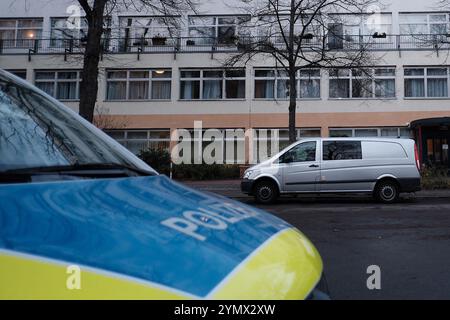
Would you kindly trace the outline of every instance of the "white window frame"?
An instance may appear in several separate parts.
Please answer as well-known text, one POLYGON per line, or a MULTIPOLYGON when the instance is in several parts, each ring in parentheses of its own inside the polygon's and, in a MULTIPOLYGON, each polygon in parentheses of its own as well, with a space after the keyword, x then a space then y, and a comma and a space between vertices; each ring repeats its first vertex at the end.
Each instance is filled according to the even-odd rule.
POLYGON ((437 99, 450 99, 450 68, 446 66, 429 66, 425 67, 419 66, 409 66, 404 68, 404 82, 405 84, 407 79, 424 79, 424 96, 420 97, 412 97, 406 96, 406 85, 404 85, 405 89, 404 90, 404 100, 437 99), (447 96, 443 97, 433 97, 435 96, 428 97, 428 79, 447 79, 447 96), (428 75, 428 69, 447 69, 447 75, 428 75), (423 75, 405 75, 405 71, 408 69, 423 69, 424 72, 423 75))
POLYGON ((43 83, 53 82, 54 89, 54 93, 53 97, 57 99, 58 91, 58 83, 66 83, 70 82, 72 83, 76 83, 76 99, 58 99, 61 101, 79 101, 80 97, 79 98, 80 90, 80 84, 82 80, 81 75, 81 70, 68 69, 54 70, 36 69, 38 70, 34 70, 34 84, 43 83), (58 79, 58 74, 65 72, 76 72, 77 76, 75 79, 58 79), (45 79, 37 79, 36 74, 40 72, 47 73, 54 73, 54 78, 50 79, 51 78, 45 79))
POLYGON ((355 132, 357 131, 355 130, 376 130, 377 132, 377 137, 388 137, 386 138, 392 137, 390 138, 397 137, 395 138, 402 137, 407 137, 401 135, 402 130, 406 129, 410 130, 409 129, 408 127, 341 127, 343 128, 336 127, 333 127, 329 128, 329 137, 333 138, 334 137, 330 135, 332 131, 342 130, 346 130, 351 131, 351 136, 352 138, 356 137, 360 138, 362 136, 356 136, 355 132), (398 134, 396 135, 398 136, 383 136, 381 133, 383 129, 396 129, 398 134))
POLYGON ((173 77, 172 70, 168 68, 154 68, 150 69, 107 69, 105 74, 106 76, 106 80, 105 101, 115 102, 116 101, 171 101, 172 91, 172 79, 173 77), (162 81, 163 81, 170 82, 171 88, 170 97, 165 99, 152 99, 152 83, 162 81), (125 99, 108 99, 108 82, 126 82, 126 95, 125 99), (148 96, 143 99, 130 99, 130 82, 141 82, 148 81, 148 96), (148 72, 149 74, 148 78, 131 78, 129 73, 135 71, 139 71, 148 72), (171 76, 166 78, 153 78, 153 73, 160 70, 167 72, 171 72, 171 76), (108 78, 108 72, 126 72, 126 78, 108 78))
POLYGON ((145 148, 149 148, 152 142, 160 143, 159 142, 167 143, 167 150, 171 149, 170 148, 170 140, 171 142, 170 133, 170 129, 152 129, 120 130, 113 129, 109 130, 105 130, 105 132, 118 142, 127 148, 129 141, 136 142, 141 142, 146 144, 148 146, 145 148), (129 133, 133 132, 146 132, 147 138, 129 138, 129 133), (167 138, 156 138, 152 137, 152 132, 167 132, 168 134, 167 138), (118 132, 123 134, 121 138, 115 137, 118 132), (114 132, 114 136, 112 135, 114 132))
POLYGON ((402 13, 403 12, 399 13, 399 33, 402 35, 410 35, 412 34, 408 32, 406 33, 402 33, 402 26, 405 25, 411 25, 411 23, 403 23, 401 22, 402 16, 415 15, 426 15, 427 34, 433 34, 431 31, 431 26, 435 24, 438 25, 443 24, 447 24, 447 33, 450 32, 450 13, 444 12, 431 12, 427 13, 427 12, 402 13), (445 22, 432 22, 430 18, 430 16, 434 16, 432 15, 445 15, 446 17, 445 22))
MULTIPOLYGON (((286 143, 289 145, 289 128, 253 128, 254 132, 253 139, 253 154, 256 158, 256 159, 260 161, 264 161, 266 159, 258 159, 259 155, 258 148, 261 141, 270 142, 270 146, 274 144, 271 142, 276 140, 274 138, 278 137, 278 145, 279 149, 278 152, 284 148, 279 147, 281 143, 286 143), (260 137, 260 130, 267 130, 267 137, 260 137), (274 130, 278 130, 277 134, 274 134, 274 130), (280 135, 281 132, 285 132, 283 136, 280 135)), ((318 136, 308 136, 307 138, 312 137, 310 138, 317 137, 321 137, 321 127, 306 127, 304 128, 296 128, 296 140, 303 138, 302 132, 304 132, 307 130, 311 130, 318 131, 318 136)), ((273 150, 269 150, 271 151, 269 157, 277 154, 273 150)))
MULTIPOLYGON (((19 41, 32 41, 41 38, 43 30, 43 25, 44 23, 43 18, 0 18, 0 21, 15 21, 15 27, 0 27, 0 31, 14 31, 14 39, 3 39, 9 42, 5 44, 4 42, 3 46, 8 47, 15 47, 19 46, 19 41), (40 27, 19 27, 19 21, 24 21, 29 20, 42 23, 40 27), (34 32, 32 37, 24 39, 23 38, 19 39, 18 36, 20 30, 31 30, 34 32)), ((29 45, 25 47, 30 47, 29 45)))
POLYGON ((165 23, 161 23, 160 19, 177 19, 178 17, 174 16, 169 17, 165 16, 119 16, 119 34, 120 38, 124 38, 125 34, 125 30, 130 29, 129 35, 130 39, 138 39, 137 30, 140 29, 148 28, 148 32, 145 37, 147 39, 158 36, 167 37, 175 37, 179 35, 179 29, 175 26, 171 26, 165 23), (145 26, 135 25, 137 19, 149 19, 149 24, 145 26), (166 29, 167 34, 160 34, 159 31, 161 29, 166 29), (127 24, 128 19, 132 19, 132 23, 130 27, 127 24))
POLYGON ((56 30, 62 30, 64 35, 66 35, 65 31, 67 30, 69 34, 74 34, 75 36, 73 37, 69 36, 62 38, 64 39, 68 39, 72 38, 75 39, 79 39, 81 36, 81 34, 87 35, 87 27, 88 29, 86 18, 84 17, 80 17, 80 28, 78 29, 73 29, 69 27, 67 27, 67 22, 70 17, 50 17, 50 38, 56 40, 62 40, 58 38, 56 38, 55 34, 54 34, 56 30), (54 21, 59 21, 65 21, 66 25, 65 27, 59 27, 57 28, 53 26, 54 21))
MULTIPOLYGON (((244 28, 243 27, 241 31, 241 23, 240 19, 244 20, 250 18, 246 15, 200 15, 202 16, 196 15, 189 15, 188 18, 188 36, 191 37, 191 28, 214 28, 214 33, 211 37, 218 39, 219 33, 219 27, 234 27, 235 31, 234 36, 238 36, 244 28), (193 24, 193 18, 208 18, 213 19, 214 22, 211 24, 193 24), (234 23, 230 24, 223 24, 218 21, 222 18, 228 19, 234 18, 234 23)), ((209 37, 206 34, 205 37, 209 37)))
POLYGON ((346 100, 350 99, 355 100, 359 99, 382 100, 394 100, 398 98, 396 92, 397 88, 396 77, 397 71, 395 67, 388 67, 383 67, 369 68, 368 71, 371 75, 363 76, 353 76, 354 70, 352 69, 339 69, 348 71, 348 75, 340 76, 329 76, 329 100, 346 100), (369 79, 371 82, 371 87, 372 93, 371 97, 353 97, 353 85, 354 79, 362 79, 360 80, 369 79), (331 84, 330 86, 331 80, 335 80, 337 79, 349 80, 349 97, 331 97, 331 84), (395 88, 393 97, 382 97, 376 96, 376 80, 394 80, 395 88), (380 76, 376 75, 375 70, 380 70, 383 69, 389 69, 394 71, 394 76, 380 76))
MULTIPOLYGON (((253 70, 253 100, 284 101, 289 100, 289 96, 280 98, 278 95, 278 81, 289 81, 289 76, 281 76, 278 74, 287 72, 282 68, 260 68, 258 67, 253 70), (274 80, 274 98, 257 98, 255 90, 256 86, 256 80, 274 80), (272 71, 275 75, 272 77, 264 77, 256 76, 256 71, 272 71)), ((297 93, 296 100, 320 100, 322 91, 321 81, 322 73, 319 68, 306 68, 297 70, 296 79, 296 89, 297 93), (319 80, 319 97, 300 97, 300 90, 301 80, 319 80), (305 71, 308 70, 314 70, 319 71, 319 76, 302 76, 301 71, 305 71)))
POLYGON ((245 68, 215 69, 199 69, 179 69, 180 80, 180 84, 179 101, 216 101, 227 100, 236 101, 245 100, 247 97, 241 98, 227 98, 226 87, 226 80, 244 80, 244 87, 246 87, 246 79, 245 68), (208 81, 209 80, 222 80, 221 97, 223 98, 203 99, 203 93, 204 81, 208 81), (199 98, 197 99, 193 98, 187 99, 181 97, 181 82, 188 82, 190 81, 200 81, 199 86, 199 98), (240 70, 244 72, 244 76, 240 77, 227 77, 225 72, 231 70, 240 70), (222 73, 222 77, 205 77, 204 74, 205 71, 216 71, 222 73), (198 72, 200 73, 199 77, 183 77, 181 73, 186 71, 189 72, 198 72))

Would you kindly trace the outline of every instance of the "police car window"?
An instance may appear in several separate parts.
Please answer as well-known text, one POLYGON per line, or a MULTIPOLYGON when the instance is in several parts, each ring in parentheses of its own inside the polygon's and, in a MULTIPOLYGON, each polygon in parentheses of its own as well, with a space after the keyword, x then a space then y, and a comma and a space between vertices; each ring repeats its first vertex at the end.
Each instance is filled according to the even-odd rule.
POLYGON ((281 161, 282 163, 293 162, 302 162, 315 161, 316 159, 316 142, 312 141, 310 142, 304 142, 299 144, 288 151, 283 155, 281 161))
POLYGON ((54 101, 34 90, 0 73, 0 172, 8 170, 34 167, 59 166, 78 164, 107 163, 115 163, 124 165, 133 166, 127 158, 116 150, 106 141, 97 135, 66 110, 62 108, 54 101))
POLYGON ((43 128, 38 125, 25 110, 19 108, 6 93, 0 90, 0 149, 1 153, 0 166, 0 170, 15 167, 25 167, 46 166, 65 165, 69 164, 63 154, 49 138, 43 128))
POLYGON ((323 141, 323 160, 343 160, 362 159, 362 155, 361 142, 359 141, 323 141))

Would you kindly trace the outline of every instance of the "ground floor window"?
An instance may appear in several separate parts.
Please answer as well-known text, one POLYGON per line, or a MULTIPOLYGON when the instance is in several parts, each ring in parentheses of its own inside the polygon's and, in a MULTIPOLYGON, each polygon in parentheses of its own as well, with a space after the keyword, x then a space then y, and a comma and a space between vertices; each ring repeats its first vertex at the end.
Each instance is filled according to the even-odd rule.
MULTIPOLYGON (((261 129, 254 129, 253 136, 253 143, 252 147, 253 153, 253 158, 258 163, 267 159, 278 153, 280 151, 290 145, 289 138, 289 130, 284 128, 278 129, 273 128, 269 129, 259 128, 261 129)), ((302 138, 317 137, 321 136, 321 128, 300 128, 296 130, 296 139, 298 140, 302 138)))
POLYGON ((172 137, 178 136, 177 147, 178 149, 172 152, 178 159, 171 158, 175 163, 194 164, 214 164, 241 164, 245 163, 245 131, 243 128, 225 129, 207 129, 203 128, 198 130, 186 129, 178 129, 177 134, 172 137))
POLYGON ((329 128, 329 136, 332 137, 375 137, 398 138, 410 138, 411 134, 410 129, 406 127, 383 127, 379 128, 329 128))
POLYGON ((139 154, 141 150, 150 149, 162 149, 169 150, 170 144, 170 129, 156 129, 154 130, 105 130, 106 133, 123 145, 135 154, 139 154))

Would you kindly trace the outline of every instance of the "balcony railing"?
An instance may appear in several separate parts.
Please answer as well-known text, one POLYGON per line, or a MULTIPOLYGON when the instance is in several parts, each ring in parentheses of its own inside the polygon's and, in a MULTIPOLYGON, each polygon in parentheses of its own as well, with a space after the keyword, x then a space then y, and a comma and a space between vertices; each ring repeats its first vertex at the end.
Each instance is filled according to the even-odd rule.
MULTIPOLYGON (((105 54, 144 53, 185 53, 208 52, 235 52, 246 50, 257 43, 261 46, 265 46, 257 37, 226 39, 222 39, 211 37, 174 37, 172 38, 110 38, 102 40, 102 50, 105 54)), ((325 50, 370 50, 379 51, 402 50, 433 50, 450 49, 450 34, 419 34, 415 35, 359 35, 355 36, 347 35, 329 36, 325 38, 311 36, 297 41, 307 50, 322 50, 323 45, 325 50)), ((0 54, 78 54, 83 53, 87 43, 82 39, 10 39, 0 40, 0 54)), ((263 52, 274 48, 283 50, 284 44, 281 38, 274 37, 265 39, 266 47, 263 52)))

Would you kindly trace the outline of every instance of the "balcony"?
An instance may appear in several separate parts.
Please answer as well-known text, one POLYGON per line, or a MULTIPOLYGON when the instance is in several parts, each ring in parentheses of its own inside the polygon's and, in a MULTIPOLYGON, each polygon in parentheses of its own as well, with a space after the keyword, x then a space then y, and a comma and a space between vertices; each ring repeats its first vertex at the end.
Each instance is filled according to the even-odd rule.
MULTIPOLYGON (((224 39, 209 37, 181 37, 167 38, 160 37, 156 38, 107 38, 102 41, 103 54, 141 54, 170 53, 174 54, 183 53, 209 53, 238 52, 244 50, 258 42, 259 38, 255 37, 224 39)), ((381 51, 424 50, 450 50, 450 34, 386 35, 338 35, 328 36, 324 39, 320 37, 311 36, 297 41, 303 46, 305 51, 320 51, 324 45, 326 50, 332 51, 336 50, 351 51, 360 50, 381 51)), ((83 39, 43 39, 22 39, 0 40, 0 55, 27 55, 44 54, 48 55, 55 54, 83 54, 87 42, 83 39)), ((259 43, 258 50, 265 51, 275 48, 282 50, 284 46, 283 40, 273 36, 272 38, 265 38, 265 49, 263 43, 259 43)))

